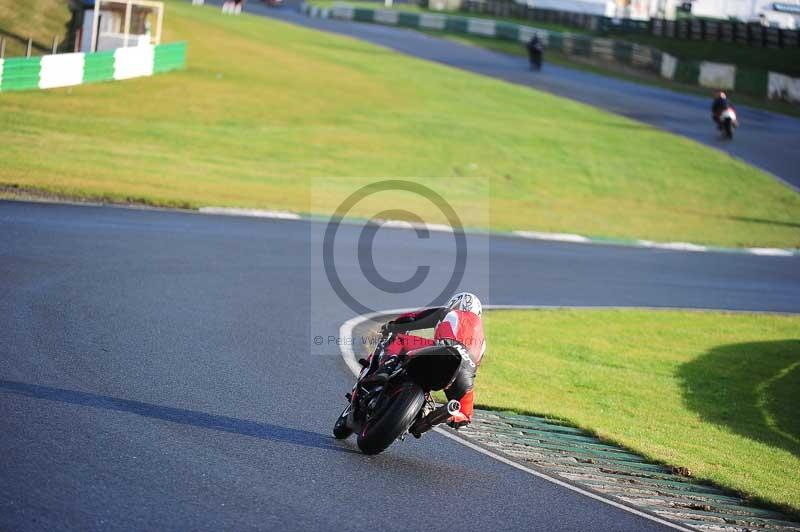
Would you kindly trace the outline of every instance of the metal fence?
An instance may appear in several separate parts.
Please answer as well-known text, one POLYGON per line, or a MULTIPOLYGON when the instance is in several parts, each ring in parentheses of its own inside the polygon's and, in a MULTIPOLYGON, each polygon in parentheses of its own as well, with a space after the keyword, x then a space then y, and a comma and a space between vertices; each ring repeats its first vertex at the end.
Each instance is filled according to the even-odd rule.
POLYGON ((608 17, 563 11, 535 8, 508 0, 464 0, 461 7, 463 12, 529 21, 551 23, 603 33, 613 32, 650 34, 661 37, 688 40, 723 41, 757 47, 780 48, 800 48, 800 32, 796 30, 788 30, 763 26, 757 23, 749 23, 734 21, 691 18, 674 20, 656 19, 645 20, 615 19, 608 17))
POLYGON ((732 90, 762 98, 767 97, 800 103, 800 78, 795 79, 783 74, 766 70, 739 68, 735 65, 704 61, 684 61, 654 48, 615 39, 575 33, 554 31, 532 25, 481 17, 468 17, 439 13, 424 12, 420 13, 388 9, 377 9, 364 7, 367 3, 351 4, 338 4, 330 8, 303 3, 300 7, 300 11, 314 17, 333 18, 473 35, 511 41, 523 44, 528 42, 535 33, 547 49, 574 56, 590 58, 604 62, 614 62, 637 69, 683 84, 718 89, 732 90))
POLYGON ((7 51, 12 43, 17 43, 21 48, 25 50, 24 54, 27 58, 33 55, 43 55, 49 53, 56 53, 61 50, 63 44, 58 36, 53 36, 52 44, 44 45, 35 41, 32 37, 23 37, 7 31, 0 30, 0 59, 6 57, 7 51))

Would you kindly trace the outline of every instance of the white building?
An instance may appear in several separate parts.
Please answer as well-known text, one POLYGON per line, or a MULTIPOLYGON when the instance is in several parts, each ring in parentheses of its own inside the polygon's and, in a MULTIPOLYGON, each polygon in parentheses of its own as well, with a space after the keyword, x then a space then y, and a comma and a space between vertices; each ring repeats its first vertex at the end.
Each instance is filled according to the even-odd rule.
POLYGON ((519 3, 526 4, 530 7, 580 13, 617 18, 628 18, 642 20, 653 18, 675 19, 678 13, 679 7, 685 3, 690 3, 692 16, 722 19, 736 19, 750 22, 759 21, 765 24, 790 29, 800 29, 800 0, 781 0, 777 2, 770 0, 515 0, 519 3))
MULTIPOLYGON (((153 37, 151 30, 154 8, 149 5, 141 5, 141 2, 128 6, 125 0, 115 1, 105 1, 100 4, 96 37, 97 43, 96 51, 116 49, 126 45, 130 47, 151 44, 153 37), (130 15, 129 26, 126 36, 126 17, 129 9, 130 15)), ((92 42, 95 0, 82 0, 80 8, 83 12, 80 34, 80 51, 87 52, 92 51, 92 42)))
POLYGON ((692 5, 692 14, 696 16, 728 19, 733 18, 744 21, 760 21, 767 25, 790 29, 797 29, 800 24, 800 0, 784 0, 777 2, 770 0, 693 0, 692 5), (793 15, 792 10, 796 10, 793 15))
POLYGON ((614 0, 515 0, 519 3, 533 8, 554 10, 572 12, 611 17, 615 16, 616 7, 614 0))

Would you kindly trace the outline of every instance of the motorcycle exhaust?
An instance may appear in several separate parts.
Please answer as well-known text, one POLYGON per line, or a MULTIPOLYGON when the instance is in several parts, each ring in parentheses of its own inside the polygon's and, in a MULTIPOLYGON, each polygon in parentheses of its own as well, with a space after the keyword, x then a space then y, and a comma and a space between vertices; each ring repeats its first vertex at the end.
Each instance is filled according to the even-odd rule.
POLYGON ((453 415, 459 412, 461 406, 459 401, 457 400, 450 400, 447 405, 447 410, 450 415, 453 415))
POLYGON ((445 422, 451 416, 460 411, 460 402, 456 400, 451 400, 445 405, 438 407, 423 418, 416 421, 409 430, 417 439, 422 433, 426 432, 437 425, 445 422))
POLYGON ((460 402, 456 400, 450 400, 447 405, 444 405, 437 408, 432 412, 426 416, 425 421, 431 426, 443 423, 451 416, 460 411, 460 402))

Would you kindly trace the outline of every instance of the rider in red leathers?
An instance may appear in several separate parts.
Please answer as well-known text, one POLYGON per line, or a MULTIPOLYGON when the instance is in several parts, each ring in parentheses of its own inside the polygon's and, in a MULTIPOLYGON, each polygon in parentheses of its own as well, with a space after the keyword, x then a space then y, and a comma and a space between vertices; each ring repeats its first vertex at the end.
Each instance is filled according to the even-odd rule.
MULTIPOLYGON (((463 347, 463 358, 455 379, 445 390, 448 400, 457 399, 460 403, 460 409, 446 421, 454 429, 471 423, 474 407, 474 378, 486 348, 481 317, 482 309, 480 301, 474 294, 463 292, 452 297, 444 307, 426 309, 402 315, 382 326, 382 334, 392 334, 391 340, 383 349, 383 356, 395 356, 403 354, 413 356, 415 350, 434 345, 458 345, 463 347), (413 331, 430 328, 434 330, 433 340, 407 333, 413 331)), ((424 423, 411 432, 417 436, 433 427, 424 423)))

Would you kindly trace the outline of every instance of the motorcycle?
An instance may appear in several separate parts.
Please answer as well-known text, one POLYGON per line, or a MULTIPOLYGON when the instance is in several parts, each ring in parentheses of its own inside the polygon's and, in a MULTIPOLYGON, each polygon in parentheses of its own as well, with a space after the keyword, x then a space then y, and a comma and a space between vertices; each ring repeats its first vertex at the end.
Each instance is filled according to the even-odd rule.
POLYGON ((407 432, 418 438, 421 433, 445 421, 460 410, 460 403, 453 399, 446 405, 437 406, 431 396, 431 392, 444 389, 454 381, 463 358, 469 356, 464 348, 457 345, 424 347, 405 355, 383 355, 384 349, 391 341, 392 334, 383 337, 369 361, 362 358, 359 362, 363 369, 351 392, 347 394, 348 404, 335 423, 332 434, 338 439, 344 439, 356 432, 358 448, 364 453, 370 455, 382 452, 398 439, 404 439, 407 432))
POLYGON ((541 49, 537 50, 533 50, 529 51, 529 60, 531 67, 531 69, 537 71, 541 71, 542 67, 542 58, 543 54, 541 49))
POLYGON ((738 125, 737 117, 733 107, 731 106, 721 112, 719 116, 719 127, 724 137, 728 139, 732 139, 734 130, 738 125))
POLYGON ((531 70, 540 71, 542 67, 543 51, 543 47, 541 43, 538 39, 538 37, 534 37, 526 44, 531 70))

